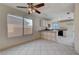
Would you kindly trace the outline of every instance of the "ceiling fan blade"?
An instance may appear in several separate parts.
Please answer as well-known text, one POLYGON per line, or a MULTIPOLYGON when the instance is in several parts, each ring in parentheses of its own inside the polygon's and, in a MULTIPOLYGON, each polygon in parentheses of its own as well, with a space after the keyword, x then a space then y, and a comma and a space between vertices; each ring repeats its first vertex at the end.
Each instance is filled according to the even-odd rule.
POLYGON ((41 12, 36 9, 35 8, 35 13, 36 11, 39 15, 41 12))
POLYGON ((45 3, 41 3, 41 4, 36 5, 33 7, 39 8, 45 5, 43 4, 45 3))
POLYGON ((15 6, 18 8, 26 8, 28 7, 22 6, 15 6))

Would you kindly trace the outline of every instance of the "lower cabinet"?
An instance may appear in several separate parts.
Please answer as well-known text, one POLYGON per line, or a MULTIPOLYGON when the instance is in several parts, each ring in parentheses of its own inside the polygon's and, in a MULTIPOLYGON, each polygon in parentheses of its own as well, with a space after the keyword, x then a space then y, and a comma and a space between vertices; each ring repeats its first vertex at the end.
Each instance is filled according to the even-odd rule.
POLYGON ((52 40, 52 41, 56 41, 56 35, 57 37, 56 32, 50 31, 42 31, 41 34, 41 39, 52 40))

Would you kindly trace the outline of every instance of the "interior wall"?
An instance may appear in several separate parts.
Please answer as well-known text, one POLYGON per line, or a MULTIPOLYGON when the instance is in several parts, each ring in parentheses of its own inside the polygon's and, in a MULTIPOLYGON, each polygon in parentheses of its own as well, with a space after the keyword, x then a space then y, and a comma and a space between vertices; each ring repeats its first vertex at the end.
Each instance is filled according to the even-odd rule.
POLYGON ((6 6, 2 4, 0 4, 0 49, 3 49, 8 47, 14 45, 24 42, 31 40, 32 40, 32 36, 26 37, 28 36, 21 38, 16 38, 8 39, 7 26, 7 15, 8 13, 14 15, 23 17, 27 17, 25 18, 30 17, 25 13, 23 12, 10 7, 6 6))
POLYGON ((79 3, 77 4, 75 4, 75 23, 74 21, 75 25, 75 49, 78 54, 79 52, 79 3))

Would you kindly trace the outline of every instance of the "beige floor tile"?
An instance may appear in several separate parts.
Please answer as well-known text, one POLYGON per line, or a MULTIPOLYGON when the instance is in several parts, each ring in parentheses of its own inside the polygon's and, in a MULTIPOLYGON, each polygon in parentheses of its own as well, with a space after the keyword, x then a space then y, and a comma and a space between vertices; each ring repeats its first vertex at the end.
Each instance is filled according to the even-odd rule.
POLYGON ((1 51, 0 54, 3 55, 73 55, 77 54, 74 49, 73 47, 64 45, 62 44, 60 44, 56 42, 45 40, 38 40, 24 44, 22 44, 22 45, 11 48, 4 51, 1 51))

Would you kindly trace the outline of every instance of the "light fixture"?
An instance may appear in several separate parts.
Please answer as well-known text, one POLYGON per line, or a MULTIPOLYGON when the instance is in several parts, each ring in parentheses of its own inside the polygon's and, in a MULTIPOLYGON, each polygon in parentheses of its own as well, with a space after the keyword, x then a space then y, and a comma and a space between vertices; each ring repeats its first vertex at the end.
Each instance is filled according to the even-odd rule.
POLYGON ((28 10, 30 13, 34 13, 36 11, 34 9, 30 8, 28 8, 28 10))
POLYGON ((31 11, 31 8, 28 8, 28 11, 31 11))
POLYGON ((33 12, 35 12, 34 8, 32 11, 33 12))

